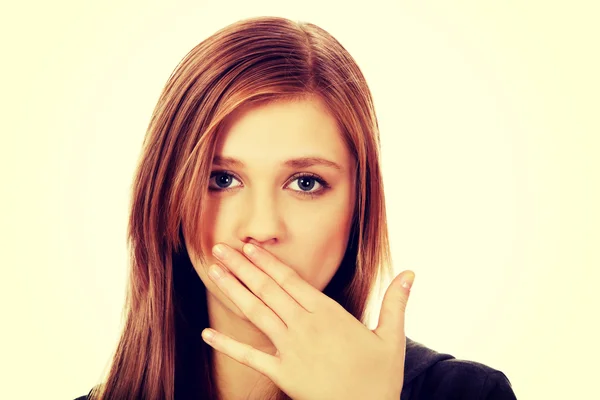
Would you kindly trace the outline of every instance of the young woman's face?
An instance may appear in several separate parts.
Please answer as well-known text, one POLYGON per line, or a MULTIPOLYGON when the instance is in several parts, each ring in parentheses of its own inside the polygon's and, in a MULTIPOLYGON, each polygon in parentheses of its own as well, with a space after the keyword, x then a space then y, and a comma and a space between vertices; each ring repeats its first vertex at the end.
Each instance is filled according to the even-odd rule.
POLYGON ((204 220, 200 221, 199 232, 202 236, 202 247, 211 264, 201 265, 197 255, 189 251, 194 267, 210 293, 230 309, 243 317, 238 308, 224 295, 207 275, 207 267, 216 261, 211 250, 216 243, 223 242, 239 251, 245 242, 253 242, 263 247, 297 272, 302 278, 321 291, 325 288, 339 267, 346 249, 355 201, 355 163, 343 140, 335 120, 326 110, 320 100, 313 99, 251 106, 239 110, 230 120, 217 145, 209 186, 209 196, 202 205, 206 209, 204 220))

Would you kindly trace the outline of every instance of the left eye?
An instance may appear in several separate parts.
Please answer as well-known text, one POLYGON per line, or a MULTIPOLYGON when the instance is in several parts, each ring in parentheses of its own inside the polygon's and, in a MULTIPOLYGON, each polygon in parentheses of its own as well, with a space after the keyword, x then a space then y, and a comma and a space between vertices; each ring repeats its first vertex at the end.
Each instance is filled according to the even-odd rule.
MULTIPOLYGON (((310 191, 314 188, 315 184, 317 184, 323 187, 323 184, 316 177, 305 175, 306 176, 302 176, 295 178, 291 183, 298 182, 297 186, 299 187, 301 191, 305 192, 310 191)), ((318 189, 314 191, 318 191, 321 189, 318 189)))

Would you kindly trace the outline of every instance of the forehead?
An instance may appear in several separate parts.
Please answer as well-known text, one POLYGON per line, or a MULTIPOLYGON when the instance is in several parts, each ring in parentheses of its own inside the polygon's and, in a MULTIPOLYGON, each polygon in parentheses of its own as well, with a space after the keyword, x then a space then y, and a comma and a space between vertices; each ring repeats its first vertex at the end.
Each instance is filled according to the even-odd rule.
POLYGON ((277 160, 303 156, 326 156, 341 164, 346 162, 347 150, 336 120, 328 111, 325 105, 318 99, 312 98, 304 100, 282 101, 263 104, 246 106, 236 111, 229 119, 225 125, 217 145, 217 154, 225 156, 242 158, 250 162, 267 158, 277 160))

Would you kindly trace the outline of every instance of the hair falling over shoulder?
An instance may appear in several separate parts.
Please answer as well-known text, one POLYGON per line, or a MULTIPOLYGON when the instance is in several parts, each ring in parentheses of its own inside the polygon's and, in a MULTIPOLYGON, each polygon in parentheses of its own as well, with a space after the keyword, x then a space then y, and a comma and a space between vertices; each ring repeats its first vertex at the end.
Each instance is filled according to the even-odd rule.
MULTIPOLYGON (((382 179, 379 160, 380 144, 378 126, 370 91, 356 62, 336 39, 316 25, 275 17, 265 17, 243 20, 223 28, 193 48, 177 66, 164 87, 149 123, 133 183, 128 232, 128 246, 131 258, 125 307, 123 313, 124 325, 114 356, 102 384, 95 387, 88 398, 98 400, 219 399, 214 386, 211 348, 202 341, 200 333, 208 324, 206 289, 192 266, 183 241, 183 233, 197 231, 209 177, 217 139, 225 118, 239 107, 250 103, 297 99, 318 96, 337 120, 345 141, 356 161, 357 200, 350 237, 342 264, 324 291, 363 323, 367 316, 367 305, 378 275, 382 281, 392 276, 382 179)), ((288 399, 284 392, 273 393, 273 399, 288 399)))

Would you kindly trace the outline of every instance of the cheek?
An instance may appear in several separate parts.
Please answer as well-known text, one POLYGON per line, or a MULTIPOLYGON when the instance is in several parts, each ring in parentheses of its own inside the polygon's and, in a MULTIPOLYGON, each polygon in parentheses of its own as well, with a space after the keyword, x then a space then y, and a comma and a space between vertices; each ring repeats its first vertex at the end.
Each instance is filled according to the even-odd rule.
POLYGON ((223 214, 219 208, 218 202, 207 200, 205 203, 205 210, 203 217, 198 226, 197 231, 201 236, 201 249, 208 259, 206 267, 207 267, 211 264, 216 262, 215 258, 212 255, 212 247, 216 242, 215 238, 223 237, 225 236, 219 234, 219 226, 221 229, 224 224, 219 222, 218 216, 223 214))
POLYGON ((303 221, 303 232, 297 236, 298 242, 294 247, 300 252, 295 256, 300 256, 302 260, 297 271, 302 277, 314 287, 322 291, 327 285, 339 267, 345 253, 349 231, 349 224, 346 216, 333 218, 331 213, 327 220, 322 219, 318 219, 309 224, 306 218, 303 221))
POLYGON ((192 238, 185 233, 185 243, 190 259, 195 270, 206 287, 210 290, 217 287, 208 276, 207 271, 208 266, 216 261, 212 253, 212 246, 214 242, 216 221, 214 216, 216 215, 215 209, 209 207, 204 214, 203 218, 195 228, 196 236, 192 238), (204 261, 200 256, 200 255, 193 250, 190 241, 196 241, 200 239, 200 249, 197 249, 204 254, 204 261), (199 233, 200 238, 197 237, 199 233))

